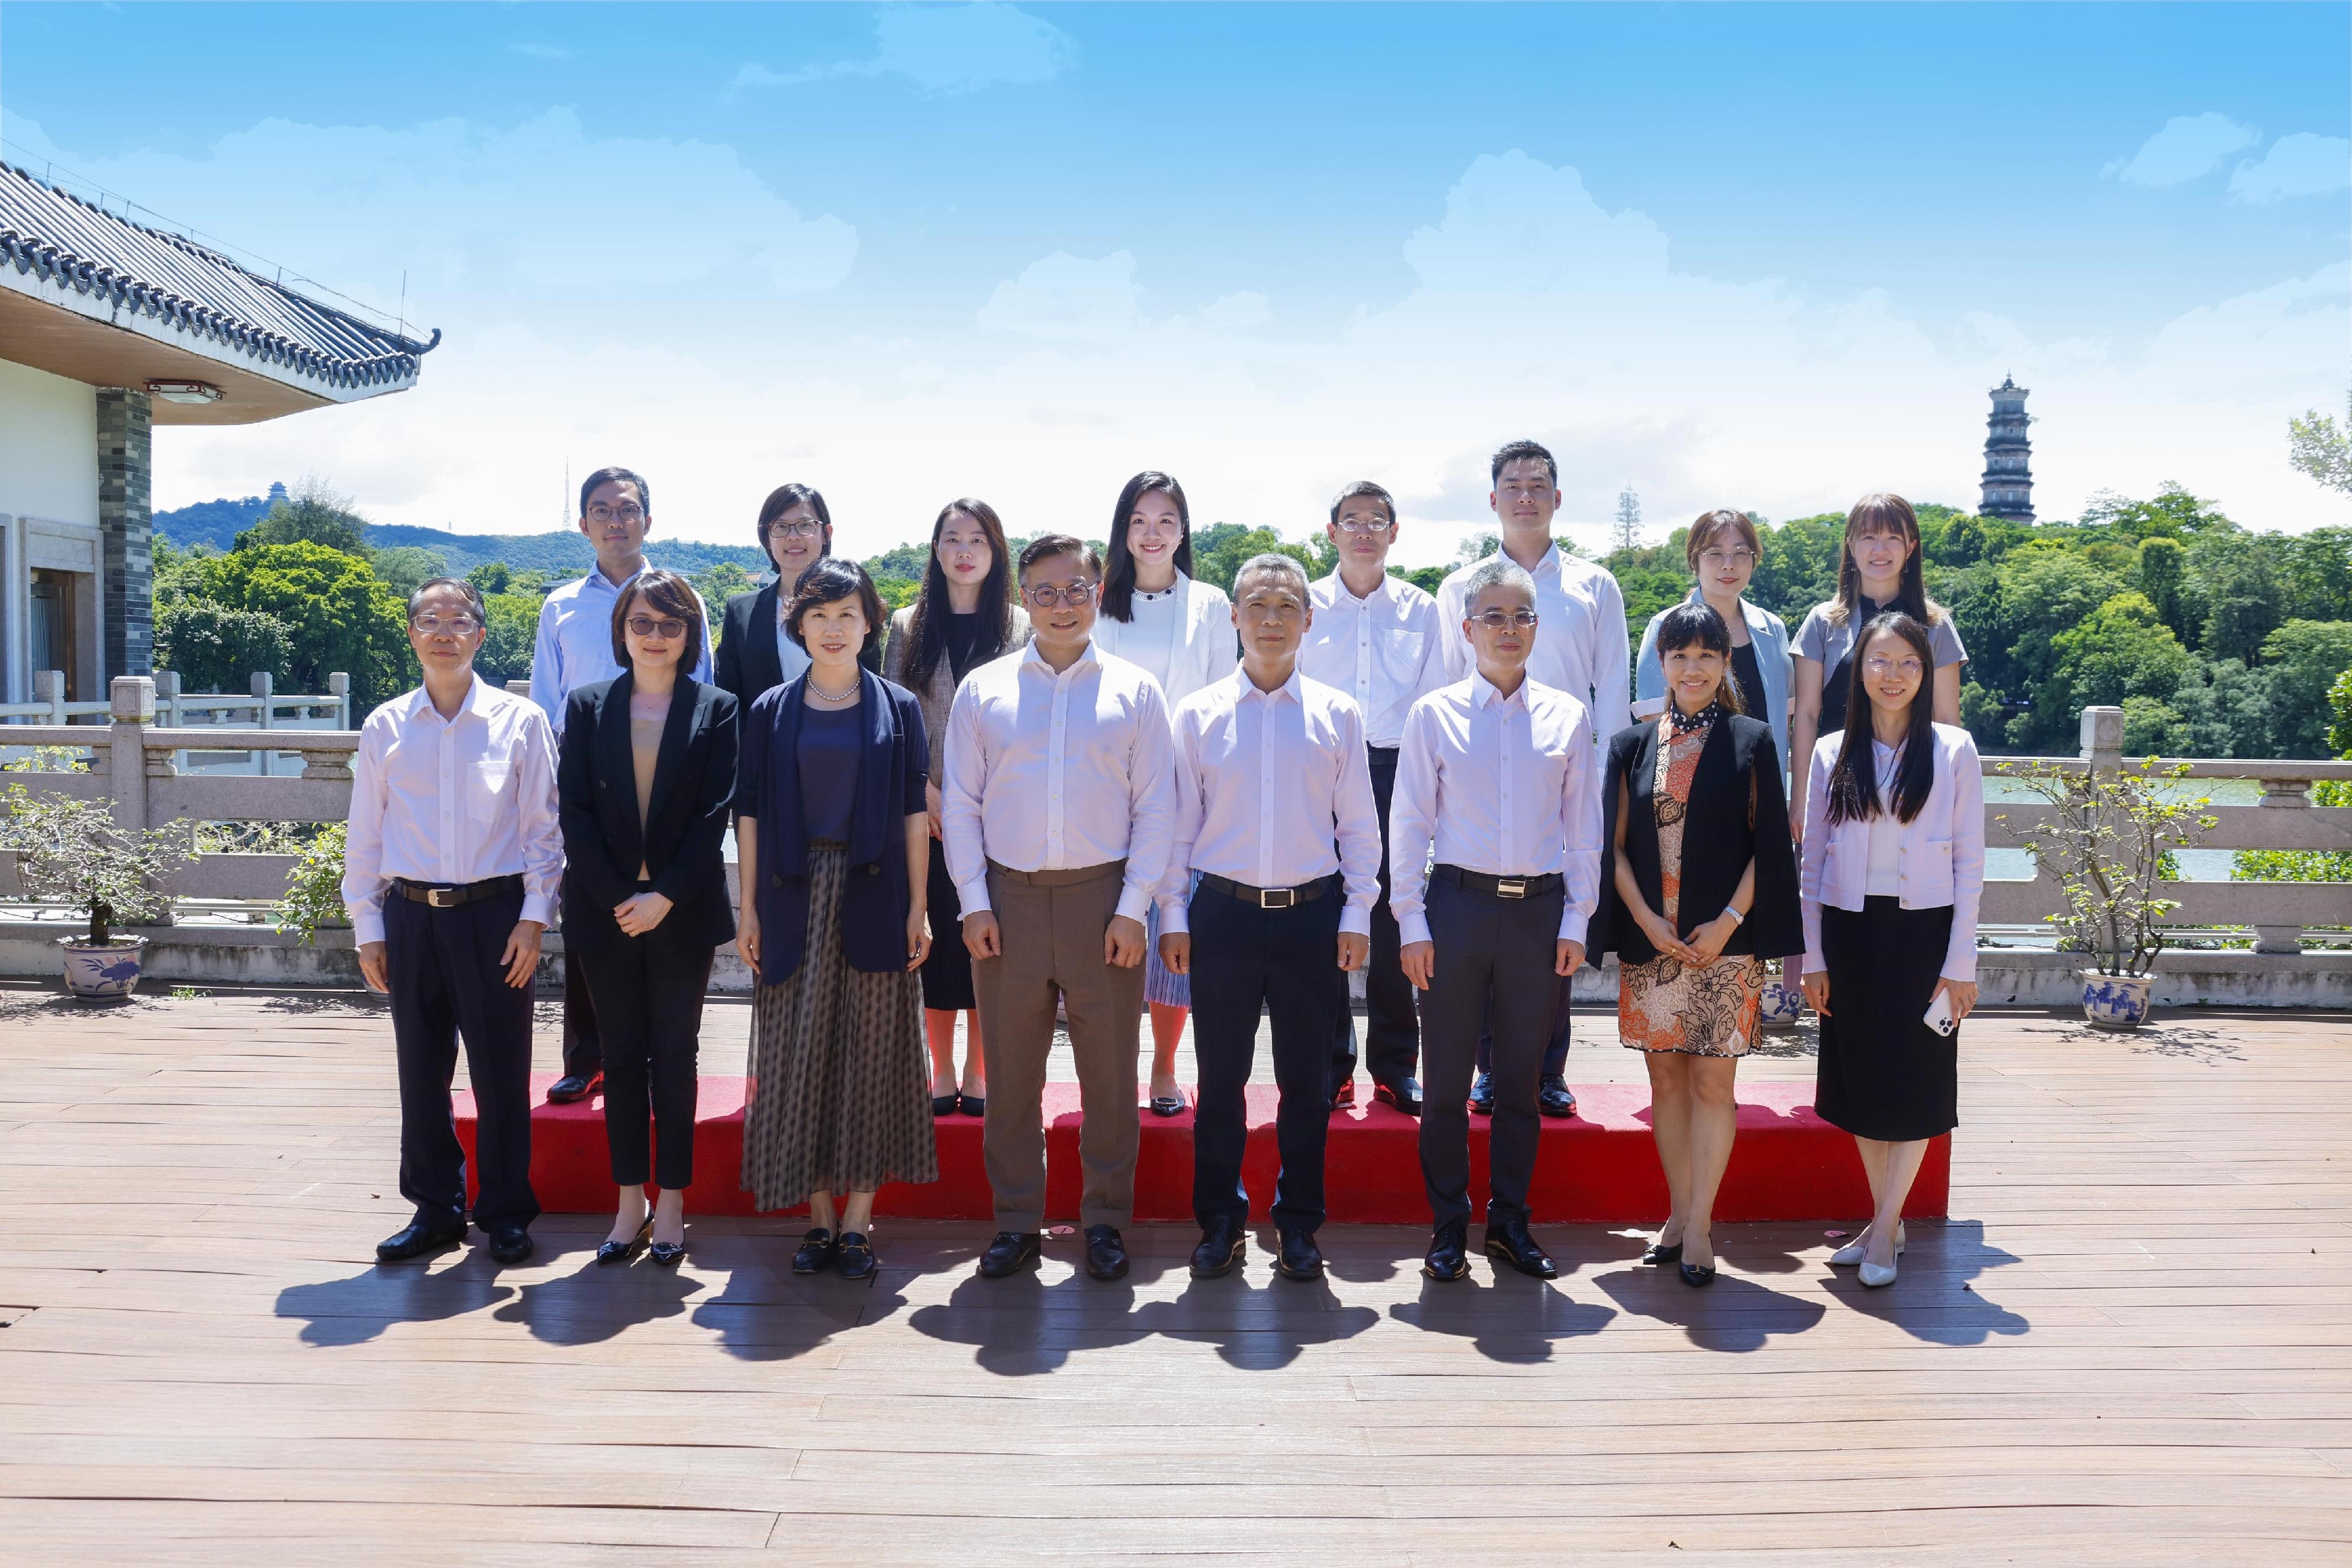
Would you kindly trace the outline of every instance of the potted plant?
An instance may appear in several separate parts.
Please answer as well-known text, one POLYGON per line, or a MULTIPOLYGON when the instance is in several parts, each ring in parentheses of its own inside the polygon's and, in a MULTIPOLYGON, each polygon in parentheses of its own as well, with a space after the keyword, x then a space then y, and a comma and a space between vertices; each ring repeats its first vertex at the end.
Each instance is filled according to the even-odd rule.
POLYGON ((1801 1020, 1803 1006, 1803 996, 1801 987, 1792 981, 1787 972, 1788 959, 1767 964, 1767 975, 1763 983, 1759 1019, 1760 1028, 1767 1030, 1784 1030, 1795 1029, 1801 1020))
POLYGON ((138 979, 146 938, 114 934, 115 925, 158 922, 169 909, 169 895, 163 886, 173 872, 193 858, 168 830, 148 830, 133 834, 116 826, 107 800, 81 800, 55 791, 32 791, 21 783, 10 785, 5 794, 6 815, 0 818, 0 848, 14 852, 17 878, 26 893, 36 899, 65 904, 87 914, 86 933, 60 939, 65 983, 71 993, 88 1000, 128 997, 138 979))
POLYGON ((295 866, 289 873, 287 891, 274 911, 280 929, 298 934, 302 944, 311 945, 321 929, 349 929, 350 923, 341 895, 347 827, 341 821, 325 824, 304 849, 295 866))
POLYGON ((2159 887, 2178 872, 2173 852, 2196 844, 2219 821, 2208 811, 2211 800, 2189 791, 2187 762, 2163 767, 2153 756, 2135 764, 2105 768, 2084 763, 2039 761, 2026 765, 2000 764, 1996 771, 2018 779, 2048 808, 2046 816, 2021 831, 2038 862, 2056 873, 2066 908, 2050 916, 2061 951, 2090 954, 2094 967, 2083 971, 2084 1014, 2095 1026, 2134 1029, 2147 1017, 2151 966, 2164 946, 2164 919, 2180 902, 2161 896, 2159 887))

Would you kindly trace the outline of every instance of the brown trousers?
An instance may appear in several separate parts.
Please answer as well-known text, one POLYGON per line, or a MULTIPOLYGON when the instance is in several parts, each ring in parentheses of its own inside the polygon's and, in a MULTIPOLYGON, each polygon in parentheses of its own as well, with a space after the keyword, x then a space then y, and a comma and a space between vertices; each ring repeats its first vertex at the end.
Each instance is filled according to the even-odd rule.
POLYGON ((1130 1224, 1138 1145, 1138 1059, 1145 969, 1116 967, 1105 963, 1105 935, 1123 888, 1124 861, 1087 868, 1025 873, 989 864, 987 888, 1001 933, 1001 956, 973 963, 974 988, 987 1048, 988 1082, 982 1148, 999 1230, 1034 1234, 1045 1227, 1045 1154, 1042 1103, 1059 999, 1066 1010, 1081 1095, 1082 1227, 1130 1224))

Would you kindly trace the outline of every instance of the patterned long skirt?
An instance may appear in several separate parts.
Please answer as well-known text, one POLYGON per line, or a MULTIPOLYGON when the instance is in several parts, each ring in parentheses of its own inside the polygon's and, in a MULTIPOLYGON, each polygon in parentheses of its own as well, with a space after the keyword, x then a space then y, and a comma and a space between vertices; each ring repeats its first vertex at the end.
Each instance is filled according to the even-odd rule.
POLYGON ((868 973, 851 968, 843 955, 839 915, 847 863, 846 850, 838 844, 812 843, 808 931, 801 964, 790 978, 758 988, 750 1054, 751 1082, 744 1138, 742 1184, 763 1211, 795 1207, 814 1192, 871 1191, 892 1180, 929 1183, 938 1178, 919 980, 915 972, 868 973))
POLYGON ((1763 962, 1753 956, 1725 955, 1696 969, 1672 956, 1664 955, 1647 963, 1620 967, 1620 1039, 1626 1047, 1642 1051, 1735 1058, 1748 1054, 1757 1037, 1766 971, 1763 962))

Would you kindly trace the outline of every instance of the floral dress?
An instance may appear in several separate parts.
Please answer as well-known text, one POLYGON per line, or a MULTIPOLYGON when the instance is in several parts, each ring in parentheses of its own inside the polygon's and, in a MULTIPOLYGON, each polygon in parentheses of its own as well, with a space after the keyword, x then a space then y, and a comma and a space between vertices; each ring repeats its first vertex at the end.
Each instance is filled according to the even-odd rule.
MULTIPOLYGON (((1620 964, 1620 1040, 1628 1049, 1737 1058, 1748 1054, 1757 1035, 1766 970, 1763 961, 1750 955, 1724 955, 1698 968, 1664 953, 1644 964, 1620 964)), ((1672 708, 1657 721, 1661 731, 1654 788, 1664 916, 1670 925, 1677 923, 1684 829, 1693 779, 1713 726, 1711 719, 1680 734, 1672 708)))

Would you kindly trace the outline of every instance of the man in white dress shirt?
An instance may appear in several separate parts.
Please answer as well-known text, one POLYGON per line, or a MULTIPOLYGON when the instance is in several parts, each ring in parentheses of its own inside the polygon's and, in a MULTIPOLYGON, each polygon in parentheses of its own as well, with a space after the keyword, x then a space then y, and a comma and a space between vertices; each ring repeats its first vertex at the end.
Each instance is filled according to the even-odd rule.
MULTIPOLYGON (((1527 569, 1535 582, 1540 627, 1526 668, 1531 679, 1575 696, 1590 714, 1594 745, 1604 754, 1611 737, 1631 722, 1630 643, 1621 586, 1608 570, 1559 549, 1552 538, 1551 525, 1560 502, 1557 465, 1549 451, 1533 441, 1504 444, 1491 458, 1491 505, 1501 528, 1500 558, 1527 569)), ((1472 566, 1455 570, 1440 584, 1438 599, 1449 681, 1463 680, 1473 667, 1472 649, 1456 629, 1465 620, 1472 566)), ((1559 1118, 1574 1114, 1575 1102, 1563 1076, 1570 1039, 1570 978, 1562 978, 1552 1040, 1545 1060, 1540 1104, 1542 1113, 1559 1118)), ((1471 1108, 1486 1114, 1494 1105, 1489 1049, 1482 1044, 1471 1108)))
POLYGON ((443 578, 424 583, 409 600, 409 636, 424 671, 421 688, 382 705, 366 718, 356 757, 341 888, 366 984, 390 996, 402 1111, 399 1191, 415 1207, 412 1223, 377 1247, 384 1262, 416 1257, 462 1239, 467 1225, 466 1166, 453 1120, 450 1088, 461 1034, 478 1111, 473 1221, 490 1237, 490 1255, 500 1264, 523 1261, 533 1249, 527 1228, 540 1212, 530 1181, 532 981, 563 868, 552 731, 536 706, 480 682, 471 668, 488 620, 478 591, 463 580, 443 578))
MULTIPOLYGON (((1436 602, 1418 586, 1387 572, 1387 559, 1398 534, 1393 498, 1371 481, 1358 481, 1342 489, 1333 503, 1327 531, 1339 554, 1338 570, 1310 585, 1311 622, 1297 661, 1303 674, 1350 695, 1362 715, 1373 795, 1383 835, 1379 898, 1371 909, 1367 982, 1366 1056, 1377 1099, 1415 1116, 1423 1109, 1418 1072, 1419 1029, 1412 988, 1400 969, 1398 926, 1391 909, 1385 834, 1404 719, 1413 701, 1447 681, 1436 602)), ((1330 1063, 1330 1106, 1334 1111, 1353 1103, 1358 1049, 1352 1010, 1343 1010, 1335 1031, 1330 1063)))
MULTIPOLYGON (((579 528, 596 550, 596 565, 584 578, 560 585, 547 595, 540 616, 531 675, 531 697, 545 713, 559 740, 570 694, 587 685, 614 678, 623 672, 612 654, 615 641, 612 622, 616 606, 646 566, 643 546, 651 527, 649 486, 627 468, 605 467, 589 476, 582 486, 579 528)), ((590 1095, 602 1077, 602 1055, 588 987, 566 952, 564 966, 563 1073, 548 1092, 550 1101, 569 1103, 590 1095)), ((702 644, 691 674, 698 682, 711 681, 708 606, 704 606, 702 644)))
POLYGON ((1530 1235, 1528 1203, 1538 1142, 1538 1091, 1561 981, 1582 963, 1587 925, 1597 903, 1601 830, 1598 760, 1582 703, 1528 676, 1528 653, 1540 633, 1536 584, 1522 566, 1496 559, 1476 568, 1465 586, 1475 663, 1470 677, 1421 699, 1408 717, 1391 817, 1393 901, 1403 936, 1402 967, 1422 996, 1426 1102, 1419 1145, 1434 1228, 1424 1271, 1436 1280, 1458 1280, 1467 1272, 1466 1228, 1470 1214, 1467 1091, 1481 1029, 1491 1027, 1495 1087, 1485 1251, 1528 1275, 1550 1279, 1556 1269, 1530 1235))
POLYGON ((1335 1022, 1349 1011, 1345 975, 1366 962, 1381 843, 1360 713, 1349 696, 1298 672, 1297 653, 1311 622, 1307 577, 1292 557, 1271 553, 1250 559, 1235 576, 1232 618, 1243 643, 1239 670, 1180 702, 1174 718, 1175 841, 1160 894, 1161 960, 1172 973, 1190 974, 1199 1090, 1193 1139, 1195 1214, 1203 1232, 1190 1266, 1196 1279, 1228 1274, 1244 1254, 1250 1203, 1241 1176, 1248 1127, 1245 1098, 1261 1012, 1269 1017, 1279 1100, 1276 1136, 1281 1164, 1273 1209, 1279 1273, 1297 1281, 1320 1278, 1323 1260, 1314 1238, 1324 1218, 1324 1153, 1328 1123, 1328 1051, 1335 1022))
POLYGON ((1102 562, 1082 540, 1049 533, 1023 549, 1017 564, 1033 643, 967 674, 950 708, 941 795, 942 834, 949 872, 957 887, 990 1063, 982 1142, 999 1230, 979 1264, 984 1278, 1006 1277, 1038 1259, 1044 1218, 1045 1173, 1042 1101, 1058 1000, 1066 1010, 1083 1103, 1081 1218, 1090 1276, 1115 1281, 1129 1268, 1121 1231, 1131 1220, 1139 1130, 1137 1092, 1146 917, 1168 865, 1173 812, 1168 714, 1159 685, 1136 664, 1096 652, 1091 641, 1102 562))

